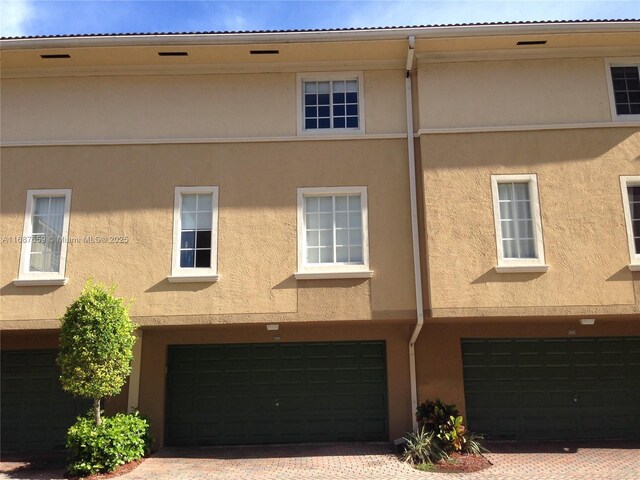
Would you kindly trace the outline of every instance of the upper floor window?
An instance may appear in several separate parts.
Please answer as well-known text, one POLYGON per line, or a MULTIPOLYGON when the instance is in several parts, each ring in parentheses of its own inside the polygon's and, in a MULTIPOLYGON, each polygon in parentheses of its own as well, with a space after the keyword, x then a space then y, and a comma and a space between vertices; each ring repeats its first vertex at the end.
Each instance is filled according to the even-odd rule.
POLYGON ((369 268, 367 213, 367 187, 334 187, 330 188, 298 188, 298 268, 297 279, 310 278, 370 277, 372 273, 369 268))
POLYGON ((216 281, 218 277, 217 272, 217 236, 218 214, 218 187, 208 186, 204 187, 176 187, 174 209, 174 229, 172 273, 168 280, 174 282, 185 281, 216 281))
POLYGON ((66 283, 65 270, 68 236, 71 189, 56 189, 54 190, 28 190, 22 244, 19 275, 14 283, 25 285, 31 284, 50 285, 57 284, 62 285, 66 283))
POLYGON ((545 264, 538 196, 536 175, 491 175, 498 258, 498 264, 496 268, 498 272, 518 271, 523 272, 540 272, 549 269, 545 264))
POLYGON ((362 74, 345 72, 340 74, 310 74, 298 75, 299 90, 298 99, 298 133, 351 133, 364 131, 364 122, 362 93, 362 74))
POLYGON ((634 271, 640 271, 640 176, 621 176, 621 186, 627 231, 630 260, 629 268, 634 271))
POLYGON ((612 117, 619 120, 640 120, 640 59, 634 61, 626 62, 622 60, 607 61, 607 74, 609 78, 610 86, 610 98, 612 117))

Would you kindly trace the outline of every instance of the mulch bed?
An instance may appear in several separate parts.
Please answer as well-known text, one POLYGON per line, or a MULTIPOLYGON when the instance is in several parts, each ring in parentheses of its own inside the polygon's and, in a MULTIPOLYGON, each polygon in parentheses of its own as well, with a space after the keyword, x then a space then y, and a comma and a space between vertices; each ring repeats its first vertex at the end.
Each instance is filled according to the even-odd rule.
POLYGON ((454 453, 450 455, 450 460, 442 460, 434 464, 432 471, 446 473, 465 473, 476 472, 487 468, 492 465, 483 455, 475 455, 454 453))
POLYGON ((117 467, 113 472, 103 473, 94 474, 87 477, 82 477, 64 475, 70 480, 101 480, 108 479, 119 476, 123 475, 130 472, 139 466, 139 465, 146 459, 142 458, 117 467))

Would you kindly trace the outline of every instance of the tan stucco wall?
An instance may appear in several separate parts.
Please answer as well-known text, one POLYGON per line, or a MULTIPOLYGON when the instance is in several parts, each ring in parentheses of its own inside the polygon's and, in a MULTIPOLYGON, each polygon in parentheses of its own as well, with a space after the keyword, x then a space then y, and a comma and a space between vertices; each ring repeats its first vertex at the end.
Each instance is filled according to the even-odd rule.
MULTIPOLYGON (((361 340, 386 340, 388 396, 389 438, 392 440, 405 434, 411 427, 408 344, 411 326, 381 322, 377 325, 362 326, 345 324, 297 325, 282 325, 276 334, 282 342, 361 340)), ((139 410, 150 417, 156 442, 155 448, 160 448, 163 444, 165 405, 165 373, 167 346, 173 344, 252 343, 274 342, 274 334, 261 325, 223 326, 217 325, 204 328, 179 329, 175 328, 145 329, 143 340, 139 410)))
POLYGON ((611 321, 606 317, 596 319, 596 324, 592 326, 581 326, 578 319, 568 320, 564 318, 549 318, 543 323, 526 318, 513 318, 504 323, 488 323, 479 319, 466 319, 467 323, 446 325, 427 322, 416 344, 416 352, 418 401, 423 402, 428 399, 432 400, 439 398, 446 402, 455 404, 466 418, 461 343, 461 338, 495 338, 546 337, 565 338, 615 336, 640 336, 640 317, 636 317, 635 321, 611 321))
POLYGON ((421 144, 429 272, 429 290, 433 315, 437 317, 581 314, 614 313, 640 314, 639 274, 628 271, 629 253, 619 176, 640 174, 640 131, 632 127, 624 128, 434 135, 422 135, 421 144), (520 273, 495 273, 497 257, 490 174, 537 173, 545 255, 549 270, 543 274, 520 273))
MULTIPOLYGON (((248 74, 128 76, 103 76, 3 79, 0 100, 2 105, 0 130, 3 142, 86 141, 159 139, 175 139, 296 136, 297 114, 296 104, 297 86, 295 73, 248 74)), ((406 131, 404 88, 404 74, 402 70, 364 71, 364 92, 366 133, 402 133, 406 131)))
POLYGON ((18 275, 20 244, 11 242, 0 245, 3 269, 0 273, 2 328, 52 328, 88 278, 118 284, 118 294, 135 299, 131 313, 141 325, 168 324, 332 320, 415 317, 412 272, 406 268, 412 262, 406 145, 403 140, 345 140, 316 142, 87 147, 4 148, 2 152, 1 236, 22 236, 27 188, 72 188, 69 237, 83 240, 84 236, 128 235, 128 243, 91 244, 82 242, 69 244, 65 269, 70 282, 64 287, 15 287, 11 281, 18 275), (370 265, 374 273, 373 279, 296 281, 293 275, 297 268, 296 187, 363 185, 368 187, 370 265), (219 185, 218 283, 170 284, 166 278, 171 272, 174 188, 187 185, 219 185))
POLYGON ((602 122, 611 121, 605 65, 603 58, 560 58, 551 59, 488 61, 450 63, 419 64, 418 71, 420 128, 473 127, 602 122))

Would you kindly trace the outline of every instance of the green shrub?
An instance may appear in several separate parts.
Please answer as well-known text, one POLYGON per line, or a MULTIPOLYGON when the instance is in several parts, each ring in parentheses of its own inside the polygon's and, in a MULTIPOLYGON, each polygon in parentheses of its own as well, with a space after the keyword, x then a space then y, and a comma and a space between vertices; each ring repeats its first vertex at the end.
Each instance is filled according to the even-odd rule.
POLYGON ((448 455, 455 452, 460 453, 477 454, 488 451, 481 445, 482 436, 467 431, 463 423, 463 418, 453 404, 445 404, 441 400, 431 401, 427 401, 417 407, 416 414, 416 418, 423 431, 433 436, 433 442, 443 451, 448 455))
POLYGON ((408 434, 404 439, 406 442, 402 457, 403 461, 415 466, 435 463, 440 460, 449 458, 447 453, 441 448, 434 432, 427 432, 424 426, 416 432, 408 434))
POLYGON ((95 424, 92 411, 85 417, 78 417, 77 422, 68 430, 66 446, 70 453, 68 473, 72 475, 84 476, 96 473, 111 472, 121 465, 141 458, 148 453, 152 442, 149 421, 136 413, 130 414, 117 414, 112 417, 103 417, 100 425, 95 424))
POLYGON ((60 380, 63 389, 77 396, 93 399, 94 407, 94 420, 96 425, 100 425, 100 401, 102 397, 117 395, 120 391, 130 373, 133 355, 132 351, 136 338, 133 333, 137 326, 130 320, 128 313, 129 306, 120 298, 114 296, 115 286, 108 287, 88 280, 81 294, 68 308, 62 319, 60 338, 60 347, 57 362, 61 370, 60 380))

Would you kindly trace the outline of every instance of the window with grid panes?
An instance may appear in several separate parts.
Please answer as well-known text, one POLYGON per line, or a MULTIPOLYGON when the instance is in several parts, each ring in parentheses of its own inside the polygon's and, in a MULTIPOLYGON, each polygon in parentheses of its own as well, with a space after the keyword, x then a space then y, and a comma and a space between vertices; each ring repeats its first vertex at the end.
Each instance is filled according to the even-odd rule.
MULTIPOLYGON (((25 239, 22 243, 18 278, 13 282, 46 281, 53 281, 67 283, 64 277, 67 249, 71 194, 71 189, 49 189, 47 190, 28 190, 25 219, 23 234, 25 239)), ((29 283, 20 283, 25 286, 29 283)))
POLYGON ((498 183, 498 193, 500 224, 504 258, 537 258, 532 217, 531 201, 529 195, 529 184, 525 182, 512 182, 508 183, 498 183))
POLYGON ((359 108, 358 79, 352 80, 311 81, 303 81, 303 88, 304 130, 326 129, 360 129, 359 108))
POLYGON ((611 66, 611 78, 616 111, 617 115, 640 115, 640 67, 636 65, 630 65, 626 66, 611 66))
POLYGON ((182 194, 181 210, 180 215, 181 219, 180 230, 180 268, 211 268, 213 194, 209 193, 200 193, 198 194, 182 194))
POLYGON ((629 207, 631 226, 631 230, 633 237, 633 245, 635 249, 635 254, 640 256, 640 186, 629 186, 627 190, 629 202, 629 207))
POLYGON ((30 241, 31 247, 29 261, 29 272, 58 272, 60 268, 60 258, 61 254, 65 204, 65 196, 38 196, 33 198, 32 230, 30 241))
POLYGON ((330 196, 304 196, 304 211, 306 239, 305 246, 305 260, 307 264, 363 264, 363 241, 361 195, 332 195, 330 196))

